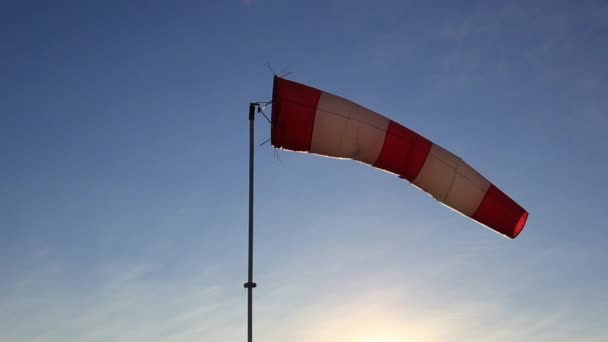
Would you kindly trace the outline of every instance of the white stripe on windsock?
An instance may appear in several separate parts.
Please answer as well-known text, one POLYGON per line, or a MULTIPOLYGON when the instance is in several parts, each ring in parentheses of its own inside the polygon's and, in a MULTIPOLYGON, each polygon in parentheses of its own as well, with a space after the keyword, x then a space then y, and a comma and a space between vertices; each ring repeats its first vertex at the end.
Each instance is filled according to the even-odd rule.
POLYGON ((491 183, 468 165, 462 159, 438 145, 433 144, 425 162, 418 176, 414 179, 412 183, 439 201, 469 217, 473 215, 479 206, 491 183))
POLYGON ((376 162, 383 146, 389 119, 351 101, 323 91, 320 96, 316 111, 310 152, 317 154, 342 158, 348 158, 372 165, 376 162))

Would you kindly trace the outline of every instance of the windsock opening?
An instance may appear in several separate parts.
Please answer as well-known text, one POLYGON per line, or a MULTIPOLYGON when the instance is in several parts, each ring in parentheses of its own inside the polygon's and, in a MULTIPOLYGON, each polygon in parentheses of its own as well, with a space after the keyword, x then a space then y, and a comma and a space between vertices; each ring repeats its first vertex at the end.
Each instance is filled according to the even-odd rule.
POLYGON ((521 216, 517 223, 513 232, 513 234, 512 238, 513 238, 517 237, 522 230, 523 230, 527 220, 528 216, 528 212, 524 212, 521 216))

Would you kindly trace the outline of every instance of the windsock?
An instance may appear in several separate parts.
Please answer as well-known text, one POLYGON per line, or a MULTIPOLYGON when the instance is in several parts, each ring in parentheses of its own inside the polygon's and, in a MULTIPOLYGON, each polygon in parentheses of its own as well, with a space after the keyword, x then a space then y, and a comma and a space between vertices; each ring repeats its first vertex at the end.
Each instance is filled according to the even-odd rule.
POLYGON ((271 143, 276 148, 336 158, 355 160, 397 175, 406 180, 445 205, 489 228, 512 239, 523 230, 529 213, 459 157, 408 128, 373 111, 344 98, 283 78, 275 77, 273 85, 271 143))

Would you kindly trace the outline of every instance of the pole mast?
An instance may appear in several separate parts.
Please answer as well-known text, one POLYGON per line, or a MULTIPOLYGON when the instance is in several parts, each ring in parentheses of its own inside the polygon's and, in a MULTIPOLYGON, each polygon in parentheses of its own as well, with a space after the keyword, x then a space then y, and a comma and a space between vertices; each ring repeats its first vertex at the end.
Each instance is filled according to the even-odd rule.
POLYGON ((254 190, 254 130, 255 110, 259 103, 249 103, 249 128, 250 132, 249 147, 249 220, 248 233, 249 237, 248 242, 248 282, 243 285, 248 291, 247 330, 248 342, 252 342, 252 290, 258 285, 253 282, 253 212, 254 190))

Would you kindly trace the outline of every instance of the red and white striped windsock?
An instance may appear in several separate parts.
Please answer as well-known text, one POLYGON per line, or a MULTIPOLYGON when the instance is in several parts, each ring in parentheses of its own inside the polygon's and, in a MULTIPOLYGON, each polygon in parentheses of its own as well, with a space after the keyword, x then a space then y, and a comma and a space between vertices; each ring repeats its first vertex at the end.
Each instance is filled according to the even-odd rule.
POLYGON ((392 173, 407 180, 445 205, 510 238, 515 238, 524 227, 529 213, 456 155, 407 128, 383 116, 341 97, 301 84, 275 76, 272 103, 272 128, 271 139, 273 147, 294 151, 306 152, 331 157, 352 159, 392 173))

